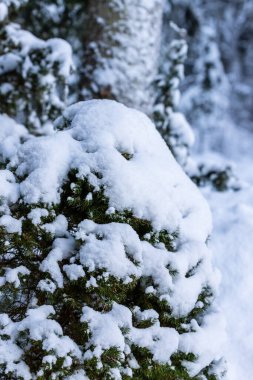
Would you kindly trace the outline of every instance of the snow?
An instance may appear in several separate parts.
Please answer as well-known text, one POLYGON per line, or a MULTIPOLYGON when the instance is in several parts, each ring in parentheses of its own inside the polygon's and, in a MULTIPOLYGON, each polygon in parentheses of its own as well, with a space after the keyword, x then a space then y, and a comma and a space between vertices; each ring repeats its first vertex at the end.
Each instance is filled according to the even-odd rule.
MULTIPOLYGON (((43 359, 44 362, 54 362, 54 357, 68 358, 73 357, 80 359, 81 353, 78 347, 69 337, 62 335, 62 330, 60 325, 55 321, 50 319, 50 316, 54 314, 54 310, 52 306, 44 305, 33 309, 28 310, 27 315, 24 319, 19 322, 12 322, 6 314, 0 314, 1 335, 5 337, 2 341, 0 337, 0 362, 6 365, 8 370, 13 371, 18 376, 22 376, 23 379, 28 380, 32 379, 32 376, 28 368, 22 359, 22 351, 16 343, 20 333, 24 333, 26 332, 31 340, 42 341, 42 346, 46 353, 50 353, 50 356, 46 354, 43 359)), ((71 363, 67 358, 66 367, 71 363)))
POLYGON ((17 233, 20 235, 22 231, 22 221, 20 220, 18 220, 9 215, 4 215, 0 217, 0 226, 4 226, 7 232, 10 233, 17 233))
POLYGON ((36 203, 41 200, 46 203, 56 203, 59 198, 59 193, 58 193, 60 185, 69 168, 69 164, 71 161, 71 155, 78 155, 78 143, 69 136, 65 131, 60 134, 54 135, 49 139, 46 136, 35 140, 31 140, 24 144, 19 152, 19 165, 16 173, 20 176, 24 176, 29 173, 28 177, 19 187, 25 201, 29 203, 36 203))
MULTIPOLYGON (((73 248, 73 238, 56 238, 53 243, 52 249, 49 253, 47 257, 43 260, 40 266, 41 271, 48 272, 55 281, 57 283, 58 287, 63 288, 63 275, 60 269, 58 262, 62 260, 71 256, 71 251, 73 248)), ((43 287, 44 286, 48 284, 43 283, 43 287)), ((50 286, 51 290, 54 289, 50 286)))
POLYGON ((71 72, 73 68, 72 51, 70 44, 66 41, 58 38, 49 39, 45 41, 33 35, 32 33, 22 29, 20 25, 11 22, 5 24, 3 28, 4 33, 1 40, 0 76, 6 80, 1 79, 0 92, 3 103, 5 94, 8 99, 7 103, 2 105, 2 110, 9 113, 11 108, 11 113, 17 121, 25 124, 28 129, 35 129, 41 134, 52 133, 52 118, 55 118, 65 106, 66 100, 68 83, 71 72), (34 91, 39 94, 36 102, 32 98, 34 91), (19 77, 18 85, 14 85, 13 79, 19 77), (26 86, 21 87, 24 81, 26 86))
POLYGON ((13 7, 17 9, 25 3, 28 1, 26 0, 1 0, 0 7, 0 22, 3 22, 8 16, 8 11, 9 11, 8 7, 13 7))
POLYGON ((194 134, 191 128, 191 127, 182 113, 178 112, 172 112, 170 116, 171 120, 171 130, 172 134, 180 135, 181 139, 180 141, 184 144, 190 147, 194 144, 194 134))
POLYGON ((93 93, 112 92, 112 97, 129 106, 139 109, 147 114, 151 114, 154 97, 153 84, 156 74, 160 44, 160 35, 164 0, 112 0, 110 3, 110 12, 95 2, 90 7, 91 21, 88 25, 89 34, 88 38, 90 42, 87 47, 88 52, 86 68, 87 76, 91 77, 93 93), (90 56, 94 57, 91 61, 90 56))
POLYGON ((97 269, 107 269, 109 273, 115 277, 126 281, 131 282, 130 276, 135 276, 139 277, 141 275, 141 271, 137 264, 142 260, 141 249, 141 245, 137 234, 129 225, 121 223, 112 223, 104 225, 96 224, 89 220, 81 222, 76 237, 82 240, 85 243, 81 246, 80 253, 80 261, 83 266, 87 268, 90 273, 97 269))
POLYGON ((63 270, 65 271, 67 275, 70 280, 76 280, 81 277, 84 277, 85 275, 85 271, 84 273, 83 266, 81 265, 75 264, 71 264, 69 265, 65 265, 63 266, 63 270))
POLYGON ((227 368, 226 364, 221 358, 222 353, 226 359, 226 353, 225 342, 226 342, 225 324, 225 320, 218 314, 213 314, 206 317, 204 324, 200 327, 196 321, 192 321, 192 328, 195 330, 194 339, 193 341, 189 335, 190 334, 182 334, 180 337, 180 343, 179 348, 184 352, 192 352, 198 356, 200 351, 202 355, 195 362, 191 363, 184 363, 189 370, 191 376, 194 377, 199 373, 200 369, 206 366, 213 360, 219 363, 219 369, 221 373, 225 372, 227 368), (219 339, 217 339, 217 331, 219 331, 219 339), (217 353, 215 357, 213 357, 213 353, 217 353), (208 341, 208 347, 206 346, 208 341))
POLYGON ((49 213, 47 209, 39 208, 35 208, 28 214, 28 218, 31 219, 32 223, 35 225, 37 225, 41 223, 41 218, 49 215, 49 213))
MULTIPOLYGON (((60 66, 60 74, 67 78, 69 75, 73 64, 71 55, 72 55, 71 47, 66 41, 62 39, 54 38, 45 41, 36 37, 31 33, 27 31, 22 29, 19 25, 14 23, 9 23, 5 28, 7 33, 11 38, 14 44, 20 48, 20 52, 19 53, 21 57, 29 58, 29 53, 34 50, 39 49, 49 49, 49 53, 46 58, 48 62, 57 62, 60 66)), ((21 59, 18 55, 12 54, 11 58, 21 59)), ((4 59, 5 55, 0 58, 4 59)))
POLYGON ((67 234, 68 223, 66 217, 63 215, 58 215, 52 223, 49 223, 43 224, 42 228, 46 231, 50 233, 54 236, 57 237, 61 237, 67 234))
POLYGON ((129 352, 126 346, 128 340, 124 336, 121 330, 123 328, 129 329, 127 336, 133 344, 135 344, 140 347, 148 348, 153 355, 154 360, 165 363, 168 362, 171 356, 178 348, 179 335, 174 329, 165 327, 161 328, 158 322, 154 325, 145 329, 138 329, 133 327, 131 313, 128 308, 114 303, 111 311, 107 313, 103 313, 97 312, 88 307, 84 307, 82 321, 88 322, 89 327, 92 332, 92 338, 90 341, 89 346, 94 346, 95 348, 93 352, 89 350, 85 353, 85 357, 100 357, 103 350, 113 346, 118 347, 118 348, 122 354, 129 352))
POLYGON ((171 41, 168 46, 168 37, 163 36, 163 40, 161 52, 160 65, 160 73, 157 77, 156 89, 157 93, 156 100, 153 112, 156 126, 165 140, 178 163, 188 172, 188 166, 192 164, 189 155, 190 150, 194 142, 194 136, 191 127, 182 113, 178 112, 178 107, 181 95, 180 90, 180 84, 184 77, 184 63, 186 59, 188 50, 188 46, 186 42, 186 30, 179 27, 170 21, 169 24, 171 28, 176 34, 176 38, 169 37, 171 41))
POLYGON ((0 22, 1 22, 7 17, 8 13, 8 9, 6 5, 7 4, 1 3, 0 6, 0 22))
MULTIPOLYGON (((111 276, 126 285, 137 279, 149 278, 153 287, 147 286, 147 291, 169 305, 173 316, 177 318, 186 316, 196 307, 203 307, 197 300, 203 289, 210 287, 215 295, 219 276, 211 265, 211 254, 206 244, 212 226, 209 208, 199 191, 178 165, 151 121, 142 113, 114 101, 100 100, 79 103, 66 109, 61 117, 55 123, 56 130, 54 134, 43 137, 30 138, 21 145, 10 160, 9 166, 18 180, 16 191, 20 199, 32 208, 27 217, 54 238, 50 251, 38 267, 49 278, 38 281, 38 289, 52 293, 58 288, 64 288, 66 277, 73 282, 88 273, 86 287, 97 287, 101 278, 106 282, 111 276), (42 217, 49 215, 44 208, 59 203, 63 185, 71 169, 76 169, 78 178, 86 178, 93 187, 92 194, 102 190, 108 201, 107 215, 112 215, 126 211, 132 212, 134 216, 150 222, 153 230, 142 239, 129 224, 117 223, 98 224, 91 220, 83 220, 70 232, 66 218, 63 214, 56 215, 52 222, 43 224, 42 217), (176 252, 169 252, 164 243, 150 244, 152 235, 163 231, 176 234, 174 245, 176 252), (96 271, 102 271, 102 276, 96 276, 96 271), (37 206, 43 202, 43 209, 37 206)), ((213 359, 221 360, 223 338, 217 329, 219 317, 216 309, 211 309, 198 322, 193 320, 186 327, 186 332, 181 335, 173 328, 160 326, 155 310, 133 310, 114 302, 110 311, 100 312, 88 306, 83 307, 82 322, 87 322, 90 330, 90 338, 83 353, 85 359, 96 357, 99 365, 104 350, 116 346, 122 355, 120 360, 129 359, 129 367, 123 369, 131 373, 130 361, 134 366, 138 365, 131 354, 131 344, 147 348, 153 356, 153 360, 164 363, 169 362, 172 354, 180 350, 187 353, 191 350, 198 356, 195 363, 187 363, 190 372, 195 374, 211 363, 213 359), (133 313, 140 319, 152 319, 154 324, 144 329, 133 327, 133 313), (215 339, 209 344, 210 335, 215 339)), ((47 305, 38 307, 35 302, 34 309, 28 309, 27 317, 18 324, 9 321, 9 329, 29 330, 30 339, 43 340, 43 346, 47 353, 43 359, 50 367, 55 361, 54 355, 66 358, 65 365, 70 365, 72 355, 80 357, 80 352, 71 339, 62 335, 61 326, 49 316, 54 314, 54 309, 47 305)), ((2 223, 13 232, 14 218, 10 215, 4 215, 2 223)), ((112 376, 120 379, 122 372, 118 370, 112 376)), ((93 198, 90 193, 87 197, 91 203, 93 198)))
POLYGON ((133 310, 133 312, 138 321, 141 321, 152 320, 152 321, 157 323, 158 319, 159 319, 159 315, 155 310, 151 309, 146 310, 142 311, 141 310, 138 306, 135 306, 133 310))
POLYGON ((58 62, 60 67, 59 74, 64 77, 68 78, 73 67, 72 55, 72 51, 71 47, 65 40, 58 38, 52 38, 47 41, 47 44, 49 48, 51 53, 47 56, 47 60, 54 62, 58 62))
POLYGON ((46 280, 40 280, 37 286, 37 288, 41 290, 42 291, 48 292, 50 293, 54 293, 55 289, 56 291, 56 286, 54 282, 48 279, 46 280))
POLYGON ((222 330, 226 334, 223 351, 226 357, 228 370, 227 376, 228 380, 236 380, 240 379, 251 380, 253 372, 253 330, 252 326, 253 308, 252 298, 253 290, 252 272, 253 264, 252 246, 253 216, 253 187, 252 164, 252 132, 232 124, 227 126, 226 134, 220 129, 216 137, 216 151, 213 151, 212 136, 206 133, 205 154, 196 155, 196 160, 207 161, 210 167, 217 168, 229 164, 239 181, 240 186, 238 192, 232 189, 222 192, 218 192, 206 186, 202 190, 203 194, 210 204, 213 217, 214 228, 210 240, 210 246, 214 255, 214 263, 221 273, 220 289, 217 296, 217 305, 224 317, 226 324, 222 330))
POLYGON ((0 57, 0 75, 3 75, 16 69, 21 61, 21 58, 16 55, 12 53, 8 53, 0 57))
POLYGON ((7 170, 0 170, 0 197, 5 200, 5 202, 15 203, 17 200, 19 196, 19 187, 16 181, 15 177, 11 171, 7 170))
POLYGON ((163 249, 159 249, 152 247, 148 242, 143 242, 143 272, 145 276, 153 278, 156 289, 154 292, 160 295, 160 299, 167 300, 172 307, 172 315, 176 316, 185 315, 191 311, 194 306, 203 286, 208 285, 215 288, 219 278, 218 273, 213 271, 208 258, 210 254, 208 250, 203 248, 202 244, 190 243, 183 244, 176 254, 170 253, 163 249), (186 277, 186 273, 200 261, 204 256, 205 258, 196 271, 194 276, 186 277), (172 271, 176 271, 178 275, 172 276, 168 270, 169 265, 172 271))
POLYGON ((174 111, 168 113, 170 122, 169 125, 170 130, 168 140, 168 144, 173 147, 173 152, 178 162, 183 168, 184 166, 187 173, 191 164, 191 160, 189 156, 189 151, 193 145, 195 140, 194 138, 194 134, 189 124, 183 114, 179 112, 172 112, 174 111))
POLYGON ((253 264, 252 244, 253 190, 252 161, 252 42, 252 1, 232 2, 217 1, 195 2, 178 0, 171 18, 183 25, 188 24, 190 11, 198 24, 194 32, 191 25, 188 38, 190 51, 188 63, 188 75, 183 85, 182 109, 190 123, 195 129, 196 137, 195 150, 199 161, 207 163, 208 168, 225 168, 228 164, 239 179, 241 190, 219 192, 207 187, 202 191, 211 207, 213 217, 214 229, 210 239, 210 246, 214 254, 215 263, 221 273, 221 282, 217 304, 225 318, 227 326, 223 329, 227 334, 224 351, 228 364, 227 379, 232 380, 244 379, 253 380, 253 336, 252 332, 253 304, 252 300, 253 288, 252 272, 253 264), (211 87, 205 92, 200 83, 207 71, 203 66, 209 67, 211 87))
MULTIPOLYGON (((189 333, 179 335, 173 328, 161 327, 158 321, 150 327, 143 329, 134 328, 132 324, 131 313, 126 307, 114 303, 111 311, 107 313, 100 313, 88 307, 84 307, 82 321, 87 322, 92 333, 92 337, 87 348, 94 347, 85 353, 85 358, 100 357, 102 352, 112 346, 117 347, 123 356, 129 354, 127 343, 130 340, 134 344, 140 347, 148 348, 153 355, 153 360, 168 364, 172 354, 179 349, 183 352, 193 352, 198 356, 201 351, 201 356, 193 363, 185 363, 193 377, 196 376, 203 367, 208 366, 213 359, 213 349, 215 349, 217 354, 217 361, 220 360, 221 349, 220 344, 225 338, 222 332, 224 328, 223 322, 218 315, 209 317, 202 328, 198 326, 196 321, 192 322, 193 327, 196 331, 194 334, 194 340, 189 333), (217 325, 222 333, 222 339, 214 339, 217 333, 217 325), (128 328, 126 339, 121 330, 123 328, 128 328), (205 348, 207 340, 209 343, 209 349, 205 348)), ((155 312, 149 311, 149 317, 154 316, 155 312)), ((130 367, 135 368, 135 362, 132 367, 130 359, 129 362, 130 367)))
MULTIPOLYGON (((4 115, 0 115, 0 227, 10 234, 21 234, 23 218, 17 219, 12 216, 13 206, 19 201, 25 202, 31 210, 27 216, 34 225, 50 234, 54 241, 50 251, 41 264, 40 269, 48 279, 38 281, 38 289, 53 294, 58 287, 63 288, 66 280, 74 281, 87 276, 86 288, 99 287, 99 279, 92 272, 103 271, 102 277, 106 282, 111 275, 126 285, 145 276, 152 280, 152 285, 146 287, 145 292, 169 303, 173 317, 184 316, 195 307, 204 307, 198 297, 204 287, 210 287, 218 298, 202 321, 192 319, 186 327, 187 332, 179 335, 175 330, 160 326, 157 311, 150 309, 141 311, 137 306, 130 309, 114 302, 111 311, 99 312, 84 305, 82 320, 89 325, 91 338, 86 348, 85 358, 100 357, 105 349, 115 346, 121 351, 121 359, 127 358, 128 368, 111 370, 111 378, 120 379, 123 373, 132 376, 132 370, 139 365, 132 355, 129 343, 148 348, 156 361, 167 362, 175 351, 192 352, 199 358, 193 363, 184 363, 193 377, 214 359, 222 372, 224 363, 220 358, 224 352, 228 363, 228 380, 253 380, 252 278, 253 259, 252 250, 253 212, 252 132, 242 132, 242 125, 234 126, 228 109, 231 97, 251 98, 250 86, 244 81, 232 84, 239 94, 233 95, 222 66, 214 25, 208 23, 209 16, 201 8, 205 2, 198 2, 191 7, 191 2, 178 0, 175 5, 187 4, 189 14, 198 21, 202 42, 196 38, 195 46, 200 58, 194 65, 198 74, 196 86, 190 84, 184 93, 181 106, 186 114, 187 121, 181 112, 170 112, 170 141, 179 162, 188 169, 188 151, 195 141, 187 119, 198 129, 195 146, 210 165, 202 170, 222 168, 228 157, 237 170, 241 187, 238 191, 217 192, 207 187, 202 190, 214 214, 214 229, 207 248, 206 241, 210 236, 212 225, 208 206, 194 186, 180 170, 148 119, 143 115, 113 102, 96 102, 80 103, 68 108, 57 122, 55 132, 46 122, 43 130, 52 133, 49 137, 37 138, 31 137, 24 126, 4 115), (136 216, 150 221, 155 232, 164 231, 178 234, 175 243, 176 252, 169 252, 163 243, 150 244, 151 234, 146 234, 142 241, 130 225, 122 223, 98 224, 90 220, 84 220, 70 233, 66 216, 51 214, 46 207, 58 204, 68 172, 77 168, 79 178, 87 177, 95 189, 86 196, 86 202, 92 202, 94 192, 102 190, 108 199, 107 216, 128 210, 136 216), (139 321, 152 321, 152 327, 138 329, 133 326, 133 317, 139 321), (207 65, 213 88, 202 92, 207 65), (221 273, 212 269, 210 248, 214 252, 215 262, 221 273), (213 149, 222 151, 221 160, 208 152, 213 149), (48 224, 42 221, 49 216, 55 219, 48 224)), ((156 68, 160 27, 159 14, 163 0, 127 0, 123 9, 123 1, 114 0, 115 10, 126 11, 126 35, 105 30, 107 20, 96 18, 100 27, 113 41, 105 59, 99 56, 103 49, 97 42, 89 45, 98 59, 98 66, 90 69, 98 87, 116 87, 115 97, 148 112, 154 96, 150 87, 156 68)), ((81 348, 62 333, 61 326, 53 320, 54 308, 48 305, 38 307, 34 299, 24 320, 13 323, 6 314, 0 314, 0 361, 15 378, 31 379, 38 375, 43 378, 43 372, 33 375, 22 359, 23 351, 18 344, 19 334, 28 334, 29 339, 42 341, 45 354, 42 361, 51 367, 59 357, 64 358, 64 367, 70 367, 74 358, 82 358, 81 348)), ((5 28, 15 47, 0 57, 0 75, 8 75, 14 70, 21 70, 23 80, 40 70, 40 66, 34 66, 29 54, 37 49, 49 50, 46 59, 50 69, 54 62, 59 63, 59 75, 68 79, 72 66, 70 45, 57 38, 44 41, 23 30, 16 24, 10 24, 5 28)), ((227 34, 238 50, 243 40, 233 38, 244 30, 235 24, 236 12, 240 13, 241 23, 250 22, 252 4, 247 0, 240 11, 227 6, 223 12, 229 20, 232 14, 234 34, 222 21, 220 26, 224 31, 221 49, 227 49, 227 34)), ((29 271, 23 264, 11 269, 6 264, 0 278, 1 286, 9 283, 18 289, 23 276, 29 276, 29 271)), ((62 86, 50 71, 41 79, 40 84, 51 89, 45 98, 61 109, 65 105, 55 91, 62 86)), ((223 52, 222 58, 232 79, 252 67, 249 54, 244 68, 239 67, 239 59, 223 52), (230 72, 232 64, 237 72, 230 72)), ((19 7, 25 0, 2 0, 0 6, 0 23, 8 18, 8 7, 19 7)), ((170 82, 175 87, 173 102, 179 102, 178 82, 183 72, 183 63, 178 64, 178 77, 170 82)), ((234 111, 244 122, 248 112, 242 101, 233 104, 234 111)), ((67 376, 67 380, 89 380, 84 370, 77 370, 73 375, 67 376)), ((10 83, 2 83, 0 91, 6 98, 16 90, 10 83)), ((46 6, 51 18, 60 23, 57 5, 46 6)), ((29 120, 40 127, 36 112, 29 112, 29 120)), ((210 2, 206 10, 215 8, 214 2, 210 2)), ((159 112, 164 111, 160 103, 157 107, 159 112)))
POLYGON ((23 145, 19 152, 19 164, 17 168, 17 175, 27 177, 20 185, 20 190, 24 200, 28 203, 35 203, 39 201, 50 203, 58 203, 60 189, 69 169, 78 168, 80 176, 88 176, 89 181, 97 188, 105 187, 105 194, 109 199, 109 207, 114 207, 118 212, 127 209, 132 210, 137 217, 150 220, 153 226, 157 230, 167 229, 172 232, 179 228, 183 239, 191 239, 203 241, 211 230, 211 220, 209 210, 207 205, 195 187, 179 168, 165 144, 148 118, 144 115, 137 111, 129 109, 114 101, 90 101, 69 107, 64 113, 64 118, 60 118, 56 123, 60 128, 64 120, 72 120, 70 128, 58 132, 52 136, 29 141, 23 145), (132 160, 126 160, 121 153, 133 154, 132 160), (94 173, 98 171, 103 175, 101 180, 94 173), (157 201, 163 199, 163 203, 157 201))
POLYGON ((6 282, 11 283, 13 283, 16 288, 18 288, 20 284, 19 274, 24 275, 29 275, 30 271, 25 267, 24 266, 20 266, 13 269, 9 268, 6 268, 5 271, 4 277, 0 277, 1 285, 5 284, 6 282))
MULTIPOLYGON (((28 137, 28 133, 26 128, 22 125, 17 123, 12 119, 6 115, 0 115, 0 162, 5 162, 13 158, 16 154, 17 150, 23 140, 24 141, 28 137)), ((1 67, 1 62, 0 65, 1 67)))
MULTIPOLYGON (((234 380, 243 379, 248 380, 252 380, 253 368, 253 331, 252 327, 253 305, 251 301, 253 292, 252 272, 253 264, 252 246, 253 216, 253 179, 251 173, 251 157, 249 154, 239 165, 237 161, 237 171, 241 178, 247 183, 241 190, 236 192, 230 191, 222 193, 215 193, 207 190, 203 190, 210 203, 214 217, 214 230, 211 241, 212 250, 215 254, 215 262, 222 274, 222 279, 218 299, 218 303, 227 321, 227 340, 225 350, 228 363, 228 380, 234 380)), ((252 137, 248 137, 252 142, 252 137)))

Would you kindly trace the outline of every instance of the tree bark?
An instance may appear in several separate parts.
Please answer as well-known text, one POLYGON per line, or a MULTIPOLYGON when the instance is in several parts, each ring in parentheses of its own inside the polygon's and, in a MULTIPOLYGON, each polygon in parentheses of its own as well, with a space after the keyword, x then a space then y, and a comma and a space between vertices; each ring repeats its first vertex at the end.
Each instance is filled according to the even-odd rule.
POLYGON ((163 0, 89 0, 88 5, 88 17, 84 36, 85 56, 84 75, 82 83, 84 89, 83 93, 85 97, 91 97, 115 99, 127 105, 141 110, 147 114, 151 114, 154 100, 154 94, 153 83, 157 73, 162 21, 163 0))

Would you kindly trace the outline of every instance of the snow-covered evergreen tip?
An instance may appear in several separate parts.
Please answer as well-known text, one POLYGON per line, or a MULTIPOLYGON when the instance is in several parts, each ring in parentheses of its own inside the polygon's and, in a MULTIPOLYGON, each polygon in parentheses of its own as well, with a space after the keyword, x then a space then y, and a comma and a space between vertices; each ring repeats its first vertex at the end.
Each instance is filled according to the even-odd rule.
POLYGON ((9 170, 1 170, 0 175, 7 185, 0 189, 1 208, 0 227, 1 269, 0 326, 0 375, 7 379, 161 379, 221 379, 224 368, 221 352, 221 335, 219 318, 211 306, 217 282, 217 274, 212 268, 206 243, 211 227, 210 215, 206 202, 178 165, 152 123, 144 114, 115 102, 106 100, 81 102, 69 107, 55 123, 57 130, 53 135, 28 139, 9 155, 9 170))

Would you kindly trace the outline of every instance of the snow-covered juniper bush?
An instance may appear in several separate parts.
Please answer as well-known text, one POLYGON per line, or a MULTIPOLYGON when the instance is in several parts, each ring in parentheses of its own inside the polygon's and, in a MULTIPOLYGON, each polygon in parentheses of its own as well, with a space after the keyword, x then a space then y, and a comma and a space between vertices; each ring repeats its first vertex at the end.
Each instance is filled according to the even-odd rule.
POLYGON ((196 187, 183 173, 152 123, 144 114, 108 99, 78 103, 66 109, 55 122, 56 132, 49 136, 24 139, 25 131, 18 125, 6 118, 12 131, 12 141, 1 145, 1 161, 8 161, 8 168, 0 171, 0 250, 1 254, 0 287, 0 377, 7 379, 79 379, 175 379, 217 380, 222 378, 224 368, 220 346, 219 318, 212 306, 218 275, 212 268, 206 241, 211 229, 209 209, 196 187))

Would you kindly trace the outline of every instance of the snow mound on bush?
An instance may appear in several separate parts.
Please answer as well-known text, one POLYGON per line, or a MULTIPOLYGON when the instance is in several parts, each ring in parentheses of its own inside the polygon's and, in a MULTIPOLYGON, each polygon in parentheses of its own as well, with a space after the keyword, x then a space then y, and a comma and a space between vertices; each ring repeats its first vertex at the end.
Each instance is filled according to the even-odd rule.
POLYGON ((66 120, 71 120, 71 126, 66 130, 60 131, 50 137, 44 137, 29 141, 23 146, 20 152, 20 161, 16 173, 27 178, 21 183, 21 193, 27 203, 35 203, 40 201, 48 203, 55 203, 59 201, 60 190, 67 173, 72 168, 78 168, 79 176, 86 176, 96 189, 103 187, 108 198, 110 207, 117 210, 131 209, 137 217, 150 220, 156 230, 166 229, 174 232, 178 227, 182 238, 201 241, 205 241, 211 230, 211 221, 209 209, 206 202, 195 186, 186 176, 175 161, 164 142, 149 119, 143 114, 113 101, 101 100, 78 103, 68 108, 56 122, 56 127, 61 128, 66 120), (101 174, 101 179, 96 175, 97 171, 101 174))

